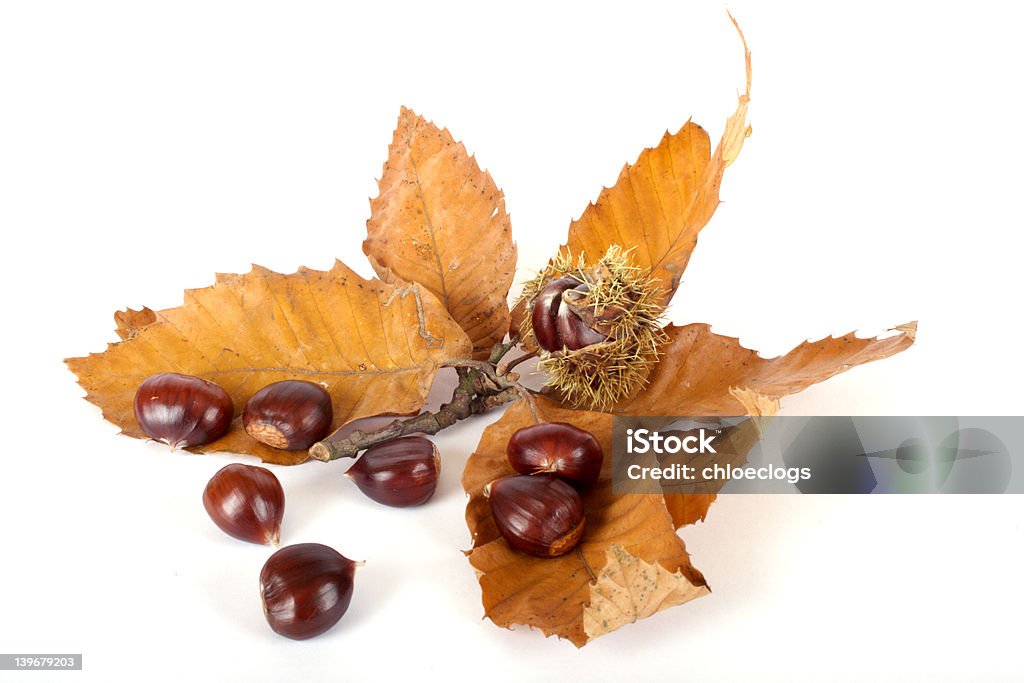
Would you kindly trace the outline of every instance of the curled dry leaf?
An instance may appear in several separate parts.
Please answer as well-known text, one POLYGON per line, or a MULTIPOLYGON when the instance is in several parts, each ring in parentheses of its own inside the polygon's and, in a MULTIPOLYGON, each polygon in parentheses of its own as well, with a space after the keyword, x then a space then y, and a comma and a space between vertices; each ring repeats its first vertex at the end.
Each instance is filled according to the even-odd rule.
POLYGON ((129 308, 123 311, 117 311, 114 315, 116 326, 116 332, 122 340, 127 340, 134 336, 143 328, 156 320, 156 313, 147 307, 143 307, 140 311, 129 308))
POLYGON ((614 186, 602 190, 597 200, 586 208, 580 218, 571 224, 565 249, 575 255, 583 254, 588 263, 595 263, 612 244, 635 248, 630 252, 635 264, 656 279, 666 302, 673 296, 696 243, 698 234, 711 218, 719 203, 719 191, 725 169, 736 159, 750 130, 745 120, 750 99, 751 71, 750 53, 740 31, 744 49, 746 69, 746 90, 739 97, 737 109, 727 121, 723 134, 713 154, 708 133, 690 120, 675 134, 666 133, 656 148, 645 149, 634 163, 624 166, 614 186))
POLYGON ((199 452, 224 451, 255 455, 267 462, 292 465, 307 459, 307 452, 277 451, 254 441, 244 431, 238 417, 251 395, 268 384, 282 379, 302 379, 323 385, 332 396, 335 428, 351 419, 388 412, 409 414, 423 405, 439 363, 466 356, 471 349, 466 335, 432 296, 424 295, 417 285, 389 285, 376 280, 364 280, 339 261, 329 272, 302 269, 287 276, 256 266, 245 275, 218 275, 215 286, 185 292, 184 305, 155 313, 147 309, 117 315, 118 333, 123 339, 103 352, 66 361, 86 391, 88 400, 101 408, 105 418, 119 426, 125 435, 147 439, 133 416, 133 399, 138 385, 149 375, 171 371, 199 376, 220 384, 232 398, 237 416, 225 437, 192 450, 199 452))
POLYGON ((751 416, 759 436, 763 435, 773 416, 778 412, 780 405, 779 399, 770 397, 760 393, 748 387, 730 387, 730 393, 744 407, 744 414, 751 416))
POLYGON ((377 197, 371 201, 371 215, 363 248, 380 277, 386 281, 396 278, 421 284, 433 293, 470 337, 476 359, 486 359, 493 344, 502 341, 510 324, 507 298, 516 265, 516 251, 502 193, 487 172, 483 171, 446 129, 440 129, 403 106, 384 167, 377 197))
MULTIPOLYGON (((713 333, 707 324, 695 324, 679 327, 671 325, 666 328, 670 342, 664 347, 662 358, 652 373, 647 387, 612 409, 613 413, 634 415, 753 416, 752 426, 760 430, 762 418, 773 415, 782 396, 795 393, 857 365, 888 357, 911 346, 915 337, 916 323, 898 326, 898 334, 882 339, 856 337, 853 333, 804 343, 781 357, 766 359, 741 345, 738 339, 713 333)), ((715 492, 708 491, 694 494, 665 494, 666 504, 677 527, 703 520, 715 498, 715 492)), ((755 441, 755 432, 743 436, 752 440, 744 446, 738 446, 733 450, 744 458, 755 441)))
MULTIPOLYGON (((733 427, 726 427, 716 439, 716 453, 714 457, 702 454, 695 454, 685 458, 685 463, 699 471, 706 467, 716 465, 730 465, 738 467, 746 464, 750 450, 756 445, 762 433, 762 420, 769 419, 756 412, 747 412, 752 418, 733 427)), ((702 482, 690 488, 692 492, 680 493, 670 489, 663 493, 665 504, 676 528, 678 528, 704 520, 719 491, 725 484, 724 479, 708 482, 702 482)), ((642 466, 649 463, 633 460, 642 466)), ((656 461, 649 465, 658 465, 656 461)))
MULTIPOLYGON (((750 415, 751 421, 727 436, 727 445, 722 452, 733 457, 715 459, 718 464, 729 463, 738 466, 744 463, 749 452, 764 431, 767 422, 779 410, 779 400, 765 396, 751 389, 732 387, 730 392, 744 408, 739 414, 750 415)), ((664 496, 666 505, 677 528, 704 520, 711 506, 716 499, 719 486, 713 491, 682 494, 667 492, 664 496)))
MULTIPOLYGON (((470 497, 465 516, 475 544, 468 557, 478 574, 486 616, 503 628, 525 623, 549 635, 557 635, 581 646, 600 633, 588 631, 584 619, 585 609, 621 600, 609 586, 622 574, 609 570, 603 581, 598 581, 607 567, 613 545, 620 548, 628 566, 630 556, 650 566, 659 565, 673 580, 656 573, 659 592, 673 584, 670 597, 638 600, 631 613, 635 619, 708 592, 703 575, 691 565, 683 542, 675 533, 675 526, 662 497, 646 495, 615 495, 611 489, 611 460, 607 457, 600 480, 582 493, 587 516, 586 529, 576 552, 552 559, 540 559, 512 551, 495 528, 482 488, 493 479, 513 473, 504 450, 508 439, 515 430, 542 420, 568 422, 593 433, 607 453, 611 453, 611 414, 569 410, 541 397, 531 403, 520 401, 512 405, 498 421, 486 429, 463 474, 463 485, 470 497)), ((616 618, 623 624, 631 619, 621 616, 600 617, 600 627, 609 629, 616 618)))
MULTIPOLYGON (((509 328, 508 333, 510 338, 521 335, 528 312, 528 308, 525 300, 520 297, 514 304, 510 310, 509 328)), ((532 337, 527 340, 525 339, 520 343, 524 350, 529 351, 534 351, 538 348, 534 343, 532 337)))
POLYGON ((913 344, 916 323, 907 323, 895 334, 885 338, 859 338, 854 333, 803 343, 785 355, 770 359, 762 358, 756 351, 743 347, 737 338, 714 334, 706 323, 665 327, 670 340, 662 349, 662 357, 650 376, 648 386, 614 407, 610 412, 633 415, 711 415, 726 416, 747 414, 747 408, 732 389, 737 387, 753 391, 768 399, 776 399, 795 393, 858 365, 886 358, 908 348, 913 344))

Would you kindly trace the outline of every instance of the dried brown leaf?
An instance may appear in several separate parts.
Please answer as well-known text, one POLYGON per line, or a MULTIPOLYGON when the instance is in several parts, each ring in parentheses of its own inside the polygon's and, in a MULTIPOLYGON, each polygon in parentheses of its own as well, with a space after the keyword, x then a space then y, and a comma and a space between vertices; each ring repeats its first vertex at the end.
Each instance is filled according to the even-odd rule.
POLYGON ((156 313, 128 311, 117 316, 118 332, 123 341, 109 345, 106 351, 66 361, 93 403, 128 436, 146 438, 133 416, 133 400, 138 385, 149 375, 162 372, 179 372, 203 377, 222 385, 234 402, 236 418, 225 437, 192 450, 199 452, 224 451, 255 455, 267 462, 292 465, 307 459, 306 451, 280 451, 258 444, 243 431, 239 416, 249 397, 263 386, 282 379, 301 379, 322 384, 332 396, 335 427, 356 418, 388 412, 411 413, 422 407, 439 363, 469 354, 469 339, 434 298, 421 292, 417 285, 398 286, 363 279, 340 262, 327 272, 304 269, 287 276, 256 266, 244 275, 219 275, 212 287, 186 291, 184 305, 156 313))
MULTIPOLYGON (((703 416, 710 415, 749 415, 753 419, 726 437, 728 444, 713 461, 720 465, 741 465, 779 408, 779 397, 797 392, 857 365, 890 356, 909 347, 915 339, 916 323, 912 322, 893 328, 901 333, 885 339, 861 339, 852 334, 802 344, 788 354, 772 359, 761 358, 756 352, 742 347, 737 339, 714 334, 706 324, 667 328, 671 341, 665 349, 665 356, 651 376, 651 385, 631 402, 619 407, 616 412, 643 415, 654 414, 703 416), (668 392, 667 387, 675 387, 675 392, 668 392)), ((703 520, 725 481, 705 483, 703 492, 692 494, 665 493, 666 505, 677 527, 703 520)), ((699 469, 712 464, 696 455, 688 464, 699 469)))
MULTIPOLYGON (((515 302, 510 311, 509 332, 509 337, 520 336, 524 321, 529 311, 525 300, 520 299, 515 302)), ((521 346, 524 351, 533 351, 537 348, 531 337, 522 341, 521 346)))
MULTIPOLYGON (((707 454, 695 454, 685 459, 685 464, 693 467, 695 471, 701 471, 706 467, 717 465, 723 466, 730 465, 738 467, 746 464, 749 452, 757 443, 761 435, 760 417, 754 417, 750 420, 743 422, 736 426, 723 428, 721 433, 716 438, 716 454, 712 456, 707 454)), ((675 493, 670 487, 663 495, 666 506, 676 528, 703 521, 726 480, 713 480, 706 482, 700 482, 691 487, 692 493, 675 493)))
MULTIPOLYGON (((727 435, 727 445, 721 449, 723 454, 734 456, 715 459, 718 464, 732 464, 738 466, 746 462, 747 454, 764 432, 766 425, 765 421, 771 419, 779 409, 779 400, 764 396, 750 389, 731 388, 730 393, 743 405, 743 414, 751 416, 751 423, 727 435)), ((677 528, 704 520, 711 506, 717 498, 717 492, 725 481, 714 487, 716 492, 685 494, 665 493, 665 502, 674 523, 677 528)))
MULTIPOLYGON (((486 429, 463 474, 463 486, 471 498, 467 507, 467 522, 475 544, 468 558, 478 573, 486 616, 503 628, 522 623, 569 640, 580 647, 593 637, 585 628, 584 613, 587 606, 604 605, 613 596, 607 581, 614 581, 615 571, 611 569, 597 594, 594 585, 606 567, 613 544, 649 565, 658 565, 671 575, 680 574, 695 590, 690 598, 707 591, 704 578, 693 566, 660 495, 615 495, 611 488, 611 414, 563 409, 545 398, 535 398, 533 410, 525 401, 517 402, 494 424, 486 429), (600 480, 583 494, 587 518, 583 539, 575 552, 554 559, 540 559, 512 551, 494 527, 487 501, 482 496, 483 486, 496 478, 513 473, 504 450, 511 432, 538 421, 562 421, 571 423, 596 435, 608 455, 600 480)), ((643 616, 653 608, 645 602, 643 608, 635 611, 636 617, 643 616)), ((676 603, 672 597, 652 607, 662 608, 676 603)))
POLYGON ((748 387, 730 387, 730 393, 742 405, 744 410, 743 414, 751 416, 759 437, 763 435, 772 418, 778 411, 780 407, 779 399, 766 396, 748 387))
MULTIPOLYGON (((778 410, 778 398, 797 392, 857 365, 887 357, 907 348, 913 343, 916 323, 898 326, 899 334, 883 339, 861 339, 852 334, 805 343, 784 356, 768 360, 741 345, 737 339, 711 333, 709 325, 668 326, 669 343, 663 348, 663 355, 650 377, 648 386, 613 408, 612 413, 645 416, 712 416, 750 415, 755 418, 747 427, 730 436, 729 458, 719 457, 716 463, 741 465, 760 434, 764 418, 769 418, 778 410)), ((701 491, 687 494, 665 493, 665 504, 677 528, 704 520, 721 486, 707 483, 701 491)))
POLYGON ((134 336, 143 328, 156 321, 156 313, 147 307, 143 307, 140 311, 129 308, 123 311, 119 311, 115 312, 114 316, 116 324, 116 332, 122 340, 127 340, 134 336))
POLYGON ((900 327, 899 333, 885 338, 858 338, 854 333, 805 342, 783 356, 767 359, 742 346, 738 339, 713 333, 707 324, 692 324, 680 327, 671 325, 666 328, 670 341, 663 349, 663 356, 650 376, 648 387, 616 406, 611 412, 635 415, 715 415, 726 416, 747 414, 747 409, 731 390, 736 387, 751 390, 769 399, 777 399, 797 392, 860 364, 886 358, 911 346, 914 339, 915 322, 900 327))
POLYGON ((696 493, 692 494, 664 494, 665 504, 673 521, 674 525, 677 529, 700 521, 704 521, 711 506, 717 498, 717 493, 696 493))
POLYGON ((371 215, 363 248, 381 279, 388 281, 395 277, 420 284, 432 292, 471 338, 476 359, 485 359, 494 343, 502 341, 509 327, 507 296, 514 275, 516 251, 502 193, 492 179, 451 135, 403 106, 384 167, 377 197, 371 201, 371 215))
POLYGON ((746 91, 739 96, 737 109, 727 121, 724 132, 713 154, 708 133, 690 120, 675 134, 666 133, 657 147, 645 149, 634 163, 624 166, 614 186, 602 190, 597 200, 586 208, 580 218, 571 224, 566 248, 574 255, 582 254, 591 264, 604 254, 609 246, 616 244, 632 248, 631 255, 635 263, 657 281, 666 302, 673 296, 696 243, 698 234, 711 218, 719 203, 719 191, 725 169, 736 159, 750 130, 746 122, 751 82, 750 54, 743 39, 746 68, 746 91))

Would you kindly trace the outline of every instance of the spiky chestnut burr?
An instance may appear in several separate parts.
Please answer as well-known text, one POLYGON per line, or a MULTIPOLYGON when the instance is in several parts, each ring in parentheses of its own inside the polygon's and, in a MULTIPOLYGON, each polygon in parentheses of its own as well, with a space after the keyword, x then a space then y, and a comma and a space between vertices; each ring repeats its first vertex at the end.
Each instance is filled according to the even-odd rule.
POLYGON ((618 245, 612 245, 596 263, 588 263, 582 254, 574 258, 566 249, 560 252, 536 278, 525 285, 521 297, 531 313, 524 317, 520 332, 524 343, 539 346, 539 368, 547 372, 550 386, 556 389, 568 404, 599 409, 606 408, 642 387, 667 337, 660 327, 665 308, 656 282, 632 263, 627 252, 618 245))

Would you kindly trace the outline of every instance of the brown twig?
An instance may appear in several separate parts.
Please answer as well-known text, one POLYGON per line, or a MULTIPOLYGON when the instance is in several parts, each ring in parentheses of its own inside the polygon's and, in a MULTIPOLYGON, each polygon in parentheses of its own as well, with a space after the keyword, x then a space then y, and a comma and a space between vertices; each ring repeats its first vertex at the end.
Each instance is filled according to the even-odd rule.
POLYGON ((497 366, 497 374, 504 376, 508 375, 511 370, 521 363, 537 356, 539 352, 538 349, 509 361, 502 361, 497 366))
POLYGON ((342 439, 321 441, 310 448, 309 453, 311 458, 325 462, 345 457, 355 457, 363 450, 371 446, 411 434, 434 434, 467 417, 485 412, 493 408, 519 399, 527 390, 516 382, 514 378, 499 374, 497 365, 505 354, 519 341, 516 337, 508 342, 495 345, 488 361, 465 360, 446 363, 443 367, 455 367, 460 380, 450 400, 435 412, 425 412, 410 418, 398 419, 379 429, 370 431, 355 430, 342 439))

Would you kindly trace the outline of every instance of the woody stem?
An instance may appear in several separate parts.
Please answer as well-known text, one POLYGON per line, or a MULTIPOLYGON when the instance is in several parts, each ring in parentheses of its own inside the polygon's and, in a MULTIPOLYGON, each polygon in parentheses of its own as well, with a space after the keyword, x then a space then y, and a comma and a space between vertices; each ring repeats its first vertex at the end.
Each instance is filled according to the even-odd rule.
POLYGON ((354 458, 363 450, 374 445, 412 434, 435 434, 463 419, 518 399, 524 389, 512 379, 498 373, 498 364, 502 358, 519 340, 514 338, 508 342, 494 345, 488 361, 463 360, 446 363, 446 367, 455 367, 459 377, 459 381, 449 401, 433 412, 425 412, 409 418, 398 419, 379 429, 368 431, 356 430, 337 440, 328 439, 315 444, 308 451, 312 459, 327 462, 346 457, 354 458))

